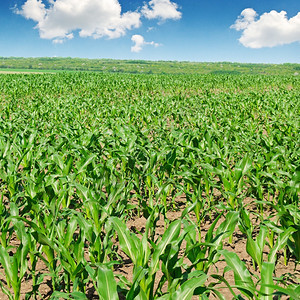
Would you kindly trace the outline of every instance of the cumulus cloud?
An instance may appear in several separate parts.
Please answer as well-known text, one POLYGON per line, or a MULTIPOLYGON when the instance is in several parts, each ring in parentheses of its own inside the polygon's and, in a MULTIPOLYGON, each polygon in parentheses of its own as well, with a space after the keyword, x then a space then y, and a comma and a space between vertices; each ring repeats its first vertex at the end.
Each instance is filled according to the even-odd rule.
POLYGON ((248 8, 242 11, 236 22, 230 27, 238 31, 242 31, 242 35, 239 40, 245 47, 253 48, 272 47, 279 45, 289 44, 295 42, 300 42, 300 12, 295 16, 289 19, 287 17, 287 13, 284 11, 278 12, 273 10, 258 17, 257 13, 252 8, 248 8))
POLYGON ((243 10, 238 18, 235 22, 235 24, 231 25, 231 28, 238 30, 238 31, 246 29, 250 24, 254 22, 257 15, 256 11, 251 8, 247 8, 243 10))
POLYGON ((144 17, 148 19, 159 19, 163 21, 167 20, 168 19, 172 19, 176 20, 181 18, 182 15, 180 11, 178 11, 178 6, 176 3, 172 2, 169 0, 151 0, 149 3, 144 5, 141 11, 144 17))
POLYGON ((73 33, 71 33, 67 35, 63 38, 57 38, 52 40, 53 43, 56 44, 62 44, 65 40, 69 39, 73 39, 74 36, 73 33))
POLYGON ((161 45, 153 41, 149 42, 146 42, 143 36, 139 35, 133 35, 131 39, 134 43, 134 44, 131 48, 131 52, 135 52, 137 53, 141 51, 145 45, 153 45, 151 46, 157 47, 161 45))
POLYGON ((45 16, 46 12, 45 6, 41 1, 37 0, 27 0, 23 6, 22 7, 22 11, 18 11, 18 13, 22 14, 26 19, 31 19, 37 22, 42 21, 45 16))
POLYGON ((80 37, 88 37, 99 38, 103 37, 114 38, 118 38, 125 35, 126 31, 134 28, 138 28, 141 24, 141 14, 137 12, 121 12, 121 6, 118 0, 48 0, 49 4, 47 8, 42 0, 27 0, 17 13, 27 18, 37 22, 36 28, 39 30, 40 37, 46 39, 52 39, 54 43, 60 43, 67 39, 73 38, 73 32, 78 29, 80 37))

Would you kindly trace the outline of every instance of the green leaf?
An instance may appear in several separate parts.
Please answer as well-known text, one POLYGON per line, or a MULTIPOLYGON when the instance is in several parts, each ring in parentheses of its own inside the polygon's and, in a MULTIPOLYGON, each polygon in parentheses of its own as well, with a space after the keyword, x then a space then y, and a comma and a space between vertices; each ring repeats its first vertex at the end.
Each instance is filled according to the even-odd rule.
POLYGON ((267 227, 262 225, 261 227, 260 225, 260 231, 258 235, 256 241, 259 248, 262 253, 266 242, 267 231, 268 233, 267 227))
POLYGON ((222 240, 232 235, 235 229, 238 219, 239 213, 235 211, 231 211, 227 213, 225 221, 220 225, 216 231, 216 237, 213 241, 214 244, 216 249, 220 244, 222 240))
POLYGON ((141 295, 139 297, 142 299, 147 299, 145 292, 141 289, 140 283, 145 277, 148 272, 149 271, 141 267, 137 267, 139 268, 136 268, 134 273, 133 274, 134 276, 132 280, 132 284, 131 287, 126 296, 126 299, 136 299, 137 295, 141 295))
POLYGON ((219 214, 214 221, 210 226, 210 228, 209 228, 205 237, 205 241, 206 243, 210 243, 212 241, 213 237, 213 233, 216 225, 219 219, 221 218, 222 214, 219 214))
POLYGON ((181 224, 181 220, 176 220, 171 223, 163 235, 161 241, 158 243, 156 248, 153 253, 153 258, 150 265, 151 272, 150 273, 152 274, 156 272, 158 267, 159 261, 160 256, 163 254, 168 244, 178 239, 180 232, 181 224))
POLYGON ((128 255, 135 265, 138 259, 140 246, 141 247, 142 247, 141 242, 138 238, 138 237, 130 233, 130 232, 124 223, 119 219, 115 217, 111 217, 110 219, 109 217, 109 221, 113 223, 114 225, 115 230, 117 231, 121 249, 128 255))
POLYGON ((67 227, 67 231, 65 236, 64 245, 65 245, 67 249, 71 243, 72 242, 74 233, 77 228, 77 218, 73 217, 72 217, 67 227))
POLYGON ((97 276, 97 284, 100 295, 104 300, 117 300, 119 299, 117 291, 117 284, 114 278, 114 276, 113 271, 106 266, 104 265, 103 265, 98 267, 97 276))
POLYGON ((0 262, 2 266, 4 269, 8 281, 11 282, 13 281, 13 274, 11 266, 11 260, 9 255, 3 247, 4 246, 0 245, 0 262))
POLYGON ((80 300, 86 300, 88 299, 84 293, 77 291, 71 293, 67 293, 56 291, 54 291, 50 299, 56 300, 57 299, 62 299, 73 300, 71 299, 80 300))
POLYGON ((249 233, 250 232, 247 232, 247 236, 246 249, 247 253, 251 256, 254 261, 259 267, 260 271, 261 270, 262 256, 262 251, 258 245, 256 241, 254 241, 249 233))
POLYGON ((252 166, 252 162, 248 156, 244 156, 242 160, 236 165, 235 170, 235 178, 237 182, 246 174, 251 167, 252 166))
POLYGON ((194 293, 194 290, 198 287, 202 286, 204 284, 208 277, 206 274, 203 274, 203 275, 189 279, 181 285, 181 286, 170 298, 170 300, 176 300, 178 299, 183 300, 187 300, 191 299, 194 293))
POLYGON ((294 300, 300 300, 300 289, 298 285, 295 289, 289 287, 285 288, 277 285, 267 285, 265 286, 273 289, 277 291, 273 293, 273 295, 277 295, 281 296, 282 295, 286 295, 292 297, 289 299, 294 300))
POLYGON ((56 247, 54 243, 47 237, 43 234, 43 233, 39 232, 36 231, 32 233, 33 237, 35 238, 37 242, 43 245, 48 246, 52 249, 56 249, 56 247))
POLYGON ((240 286, 244 288, 239 290, 247 296, 253 297, 254 295, 255 287, 252 279, 250 273, 243 262, 240 259, 236 253, 231 252, 227 250, 220 250, 219 253, 223 255, 225 258, 227 265, 230 266, 234 273, 235 283, 238 286, 240 286))
POLYGON ((1 280, 0 283, 0 287, 2 291, 6 296, 7 294, 8 300, 14 300, 13 294, 11 293, 9 289, 6 288, 2 282, 1 280))
POLYGON ((90 154, 87 158, 83 158, 79 165, 77 172, 77 174, 78 174, 84 171, 87 166, 96 158, 96 155, 94 154, 90 154))
POLYGON ((260 293, 262 294, 261 299, 264 300, 271 300, 273 299, 273 295, 272 295, 274 290, 272 287, 273 283, 274 285, 273 278, 273 274, 275 266, 275 264, 274 263, 264 262, 262 263, 261 278, 261 286, 260 293))
POLYGON ((294 228, 290 227, 283 232, 279 234, 276 242, 274 246, 271 250, 268 257, 269 262, 274 263, 275 263, 276 259, 276 255, 279 250, 285 247, 286 244, 292 233, 296 231, 294 228))

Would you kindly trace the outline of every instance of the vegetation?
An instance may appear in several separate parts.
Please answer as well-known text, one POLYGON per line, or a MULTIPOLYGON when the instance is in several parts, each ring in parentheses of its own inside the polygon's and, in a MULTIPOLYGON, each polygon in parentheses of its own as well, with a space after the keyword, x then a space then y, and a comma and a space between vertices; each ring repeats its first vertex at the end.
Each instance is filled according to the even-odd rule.
POLYGON ((283 75, 295 75, 299 74, 300 64, 254 64, 238 63, 220 62, 216 63, 208 62, 188 62, 166 61, 123 60, 101 59, 64 58, 50 57, 38 58, 4 57, 0 57, 0 71, 18 71, 23 70, 34 72, 47 71, 92 71, 104 73, 128 73, 159 74, 222 74, 227 75, 252 74, 283 75))
POLYGON ((295 76, 231 76, 222 74, 194 75, 154 75, 106 74, 78 72, 50 74, 0 74, 0 285, 3 293, 10 299, 38 299, 86 299, 91 296, 90 290, 101 299, 190 299, 196 296, 201 299, 213 298, 228 299, 225 293, 235 299, 271 299, 285 295, 293 299, 299 299, 300 227, 299 194, 300 189, 299 78, 295 76), (232 246, 237 240, 246 241, 243 245, 251 263, 246 264, 232 246), (281 264, 295 266, 286 274, 278 277, 277 268, 281 264), (42 287, 47 281, 50 288, 48 296, 43 293, 42 287), (29 291, 23 288, 29 282, 29 291))

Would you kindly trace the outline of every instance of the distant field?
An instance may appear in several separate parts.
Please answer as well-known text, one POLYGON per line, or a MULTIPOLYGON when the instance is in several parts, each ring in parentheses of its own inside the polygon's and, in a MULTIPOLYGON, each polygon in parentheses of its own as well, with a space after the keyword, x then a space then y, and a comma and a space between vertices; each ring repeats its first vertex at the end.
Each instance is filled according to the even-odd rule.
POLYGON ((48 70, 67 71, 89 71, 105 73, 123 73, 146 74, 211 74, 238 75, 244 74, 281 75, 297 75, 300 71, 300 64, 252 64, 240 63, 218 62, 191 62, 169 61, 156 61, 134 60, 91 59, 71 58, 66 58, 48 57, 40 58, 0 57, 0 70, 6 70, 17 69, 36 72, 48 70))
POLYGON ((277 299, 282 296, 298 300, 300 293, 300 211, 299 206, 300 184, 300 76, 232 75, 224 74, 184 75, 119 74, 88 72, 61 72, 48 74, 20 74, 21 69, 14 69, 15 74, 0 74, 0 299, 161 299, 277 299))
MULTIPOLYGON (((10 68, 6 69, 0 68, 0 73, 3 74, 12 74, 16 73, 31 74, 35 74, 52 73, 62 72, 66 72, 65 70, 60 70, 42 69, 35 69, 17 68, 10 68)), ((71 72, 72 71, 67 71, 67 72, 71 72)))
POLYGON ((51 73, 58 72, 60 71, 50 70, 45 70, 23 69, 0 69, 0 73, 3 74, 14 74, 18 73, 29 74, 36 74, 51 73))

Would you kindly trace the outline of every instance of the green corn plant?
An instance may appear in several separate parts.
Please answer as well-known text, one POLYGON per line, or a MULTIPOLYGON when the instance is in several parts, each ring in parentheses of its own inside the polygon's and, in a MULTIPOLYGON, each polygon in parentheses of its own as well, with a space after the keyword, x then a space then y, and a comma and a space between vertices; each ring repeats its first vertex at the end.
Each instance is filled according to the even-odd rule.
POLYGON ((292 286, 284 288, 278 285, 274 284, 273 274, 275 267, 275 262, 262 262, 261 276, 259 279, 258 283, 255 284, 252 278, 252 275, 246 267, 245 263, 234 253, 227 250, 221 250, 220 252, 224 257, 227 264, 229 268, 223 272, 225 272, 232 270, 234 274, 235 285, 230 288, 231 292, 236 296, 231 288, 235 287, 244 295, 249 299, 272 299, 275 294, 288 295, 292 297, 292 299, 299 299, 299 295, 297 295, 297 287, 292 287, 292 286), (258 291, 258 286, 261 288, 258 291))
POLYGON ((91 278, 94 283, 94 286, 100 298, 101 299, 106 300, 115 300, 119 299, 119 298, 117 290, 117 283, 116 283, 112 269, 108 266, 104 264, 100 264, 102 265, 97 265, 95 269, 88 265, 87 264, 86 268, 91 278))
POLYGON ((1 281, 1 288, 3 292, 7 295, 9 299, 18 300, 20 299, 21 285, 22 280, 27 270, 28 264, 27 258, 29 251, 29 247, 28 243, 29 239, 28 234, 25 229, 23 222, 18 221, 14 223, 14 227, 16 231, 17 235, 20 240, 20 244, 17 248, 15 253, 12 256, 11 253, 12 247, 10 246, 5 249, 1 244, 0 247, 0 264, 4 270, 7 283, 7 288, 1 281), (12 294, 10 288, 14 289, 12 294))
POLYGON ((275 267, 275 263, 269 262, 263 262, 261 268, 261 283, 260 293, 258 294, 262 295, 259 297, 263 300, 272 300, 273 298, 274 287, 273 289, 274 284, 273 275, 275 267))
MULTIPOLYGON (((59 275, 58 277, 59 268, 57 265, 57 260, 56 253, 59 253, 55 245, 52 241, 53 238, 46 229, 41 222, 37 222, 37 223, 30 221, 23 217, 14 216, 10 218, 20 221, 28 225, 32 228, 31 232, 30 232, 33 237, 37 243, 42 246, 33 253, 33 254, 38 256, 47 266, 50 272, 52 279, 52 286, 54 290, 59 287, 59 275), (36 224, 43 225, 40 227, 36 224), (41 254, 44 253, 46 257, 41 254)), ((46 218, 47 222, 54 222, 46 218)), ((54 227, 51 228, 54 229, 54 227)))
POLYGON ((228 266, 232 269, 234 273, 235 287, 243 294, 250 299, 258 299, 256 295, 256 290, 255 285, 251 277, 251 275, 245 265, 236 254, 227 250, 220 250, 219 253, 223 255, 228 266))
POLYGON ((275 263, 276 261, 278 251, 284 248, 287 244, 288 240, 292 234, 293 233, 295 232, 295 229, 291 227, 287 229, 278 234, 277 239, 275 243, 268 256, 268 261, 272 263, 275 263))
MULTIPOLYGON (((289 250, 290 248, 291 253, 295 256, 296 260, 298 259, 298 254, 299 248, 297 243, 299 238, 298 235, 298 229, 296 224, 292 221, 288 227, 284 226, 280 226, 273 222, 269 221, 265 221, 266 226, 268 227, 271 234, 268 234, 269 238, 269 244, 271 249, 270 256, 272 261, 276 262, 277 252, 283 248, 284 254, 284 263, 287 264, 287 246, 289 250)), ((291 221, 289 216, 287 220, 291 221)), ((283 221, 282 222, 283 224, 287 224, 283 221)))
POLYGON ((5 250, 1 244, 0 249, 0 257, 1 255, 0 261, 1 265, 4 269, 6 277, 7 283, 7 289, 1 281, 1 288, 4 293, 8 296, 10 300, 14 299, 15 300, 19 300, 20 298, 21 286, 21 282, 25 274, 27 268, 27 264, 26 256, 28 253, 28 246, 26 249, 26 245, 23 245, 18 248, 16 253, 11 257, 6 249, 5 250), (9 290, 10 286, 13 290, 13 295, 9 290))
POLYGON ((257 265, 260 271, 261 272, 262 272, 263 260, 263 252, 266 241, 267 232, 267 228, 265 226, 261 226, 260 229, 259 233, 255 241, 252 237, 251 231, 247 230, 246 232, 247 236, 246 249, 247 253, 253 258, 254 268, 256 264, 257 265))
POLYGON ((84 254, 84 246, 85 240, 84 231, 80 231, 80 232, 75 239, 75 232, 77 229, 78 224, 76 216, 72 215, 67 224, 66 218, 57 224, 57 231, 58 235, 55 241, 59 250, 59 259, 62 265, 64 271, 66 287, 67 291, 71 293, 71 282, 73 286, 73 291, 85 291, 85 282, 87 275, 84 267, 85 263, 84 254))
MULTIPOLYGON (((226 238, 230 237, 234 231, 237 224, 238 218, 238 212, 234 212, 232 211, 227 214, 224 222, 216 229, 216 225, 222 216, 221 214, 216 218, 210 227, 205 237, 205 242, 197 240, 197 230, 191 231, 187 234, 185 239, 187 244, 186 247, 186 255, 191 262, 193 267, 197 270, 207 273, 212 265, 219 260, 218 250, 222 249, 223 245, 222 241, 226 238)), ((186 226, 188 224, 185 222, 186 226)))
POLYGON ((228 201, 229 206, 233 209, 237 209, 238 204, 237 199, 241 194, 244 188, 245 183, 244 182, 244 177, 249 171, 251 167, 252 163, 251 159, 247 156, 246 156, 238 162, 232 171, 231 168, 226 162, 224 162, 216 167, 211 168, 212 172, 213 172, 217 175, 219 175, 220 179, 223 184, 224 188, 224 194, 228 201))
MULTIPOLYGON (((174 221, 170 223, 168 228, 162 236, 160 241, 155 243, 151 242, 154 247, 152 254, 148 242, 149 226, 152 222, 149 222, 150 216, 147 222, 146 229, 146 233, 143 234, 142 240, 140 240, 127 229, 124 223, 122 223, 118 218, 112 218, 109 220, 113 223, 119 239, 121 249, 130 257, 134 265, 134 279, 138 280, 138 282, 133 282, 127 296, 128 300, 133 295, 137 293, 140 297, 147 299, 154 299, 155 295, 161 294, 161 288, 164 282, 168 282, 168 292, 170 295, 174 294, 180 294, 182 289, 186 292, 182 282, 182 277, 183 275, 176 264, 180 248, 180 245, 187 233, 194 227, 192 226, 187 227, 182 234, 180 234, 181 220, 174 221), (159 267, 160 260, 163 265, 163 275, 156 290, 154 290, 154 285, 157 271, 159 267), (178 286, 181 286, 181 282, 183 287, 178 290, 178 286)), ((200 282, 203 274, 201 273, 199 279, 200 282)), ((203 278, 207 279, 205 274, 203 278)))
MULTIPOLYGON (((176 299, 180 299, 191 300, 194 295, 196 289, 202 287, 208 277, 206 274, 202 274, 197 276, 195 276, 195 274, 191 273, 188 279, 173 293, 171 292, 164 295, 155 299, 157 299, 163 300, 168 299, 174 300, 176 299), (193 277, 194 274, 195 277, 193 277)), ((204 297, 204 291, 201 292, 203 293, 202 297, 204 297)))
POLYGON ((300 260, 300 212, 298 204, 298 200, 297 196, 299 192, 300 188, 300 168, 297 168, 289 184, 286 188, 287 192, 293 200, 291 204, 285 204, 279 201, 278 205, 273 206, 277 213, 277 218, 280 223, 285 230, 291 227, 295 230, 294 231, 288 240, 288 244, 289 248, 298 261, 300 260))
POLYGON ((4 203, 4 196, 2 193, 0 203, 0 240, 1 244, 5 249, 8 245, 8 241, 9 241, 12 234, 12 230, 11 230, 9 222, 7 222, 8 217, 9 219, 10 214, 4 203))

